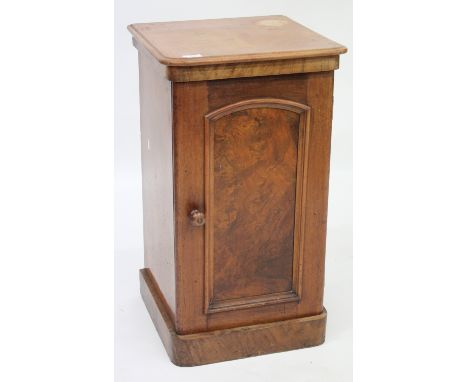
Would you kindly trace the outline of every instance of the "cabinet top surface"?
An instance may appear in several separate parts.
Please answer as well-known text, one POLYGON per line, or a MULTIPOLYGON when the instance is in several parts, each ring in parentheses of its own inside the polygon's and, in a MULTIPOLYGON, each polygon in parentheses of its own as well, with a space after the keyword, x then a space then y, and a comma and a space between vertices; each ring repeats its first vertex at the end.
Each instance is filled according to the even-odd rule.
POLYGON ((183 66, 261 61, 338 55, 347 52, 346 47, 326 38, 296 22, 284 16, 262 16, 254 17, 168 22, 131 24, 128 28, 136 40, 141 44, 161 63, 170 66, 183 66))

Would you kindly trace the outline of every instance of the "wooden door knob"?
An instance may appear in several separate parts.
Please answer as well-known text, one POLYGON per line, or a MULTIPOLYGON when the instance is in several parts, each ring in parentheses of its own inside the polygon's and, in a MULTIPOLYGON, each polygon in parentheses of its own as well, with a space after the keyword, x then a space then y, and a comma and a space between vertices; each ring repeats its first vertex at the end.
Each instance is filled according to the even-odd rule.
POLYGON ((205 223, 205 214, 203 213, 198 210, 192 210, 190 214, 190 216, 191 224, 194 226, 203 226, 205 223))

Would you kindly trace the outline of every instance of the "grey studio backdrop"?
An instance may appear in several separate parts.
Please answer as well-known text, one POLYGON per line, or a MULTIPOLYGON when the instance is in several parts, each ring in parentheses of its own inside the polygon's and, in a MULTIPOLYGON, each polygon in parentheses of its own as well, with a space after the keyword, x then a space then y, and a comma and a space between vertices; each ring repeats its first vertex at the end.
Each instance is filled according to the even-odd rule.
POLYGON ((181 1, 115 0, 115 261, 115 378, 116 382, 177 381, 217 381, 222 377, 223 382, 238 381, 308 381, 343 382, 352 380, 352 71, 352 1, 345 0, 237 1, 181 1), (325 344, 318 347, 192 368, 175 367, 169 360, 139 295, 138 270, 143 267, 143 243, 139 111, 138 69, 137 52, 132 45, 131 36, 126 28, 130 23, 267 15, 282 14, 348 47, 348 53, 340 57, 340 69, 335 72, 335 84, 326 264, 325 297, 324 301, 328 312, 327 335, 325 344))

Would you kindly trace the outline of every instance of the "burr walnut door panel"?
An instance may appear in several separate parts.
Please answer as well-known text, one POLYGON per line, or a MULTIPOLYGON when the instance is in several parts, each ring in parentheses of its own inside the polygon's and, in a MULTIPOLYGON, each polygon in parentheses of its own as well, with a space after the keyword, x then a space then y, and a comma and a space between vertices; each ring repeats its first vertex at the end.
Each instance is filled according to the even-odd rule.
POLYGON ((304 201, 304 153, 307 149, 307 141, 309 125, 309 107, 301 104, 279 99, 253 99, 232 104, 211 113, 205 117, 205 192, 206 214, 205 241, 205 313, 211 313, 300 300, 301 250, 302 205, 304 201))
POLYGON ((328 166, 333 76, 332 72, 311 74, 173 84, 176 262, 177 307, 176 328, 179 333, 190 333, 319 314, 322 310, 323 274, 328 176, 328 166), (204 226, 192 226, 189 216, 194 209, 205 213, 204 226))

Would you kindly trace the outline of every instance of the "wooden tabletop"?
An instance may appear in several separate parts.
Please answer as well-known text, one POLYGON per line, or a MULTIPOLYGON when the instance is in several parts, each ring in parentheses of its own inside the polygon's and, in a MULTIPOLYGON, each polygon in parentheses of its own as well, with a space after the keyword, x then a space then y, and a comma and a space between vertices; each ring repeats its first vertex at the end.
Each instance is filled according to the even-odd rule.
POLYGON ((335 56, 346 52, 347 48, 303 26, 284 16, 262 16, 255 17, 167 22, 133 24, 127 27, 136 40, 141 44, 161 63, 170 66, 187 66, 213 64, 280 60, 297 58, 335 56))

